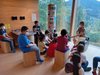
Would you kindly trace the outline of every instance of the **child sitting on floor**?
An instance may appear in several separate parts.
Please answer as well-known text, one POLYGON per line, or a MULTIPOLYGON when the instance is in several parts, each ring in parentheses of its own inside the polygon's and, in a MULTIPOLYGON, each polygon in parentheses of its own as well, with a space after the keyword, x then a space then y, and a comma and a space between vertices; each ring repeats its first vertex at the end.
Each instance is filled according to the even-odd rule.
POLYGON ((54 39, 53 39, 51 43, 50 42, 49 47, 47 52, 47 56, 52 57, 54 57, 54 53, 57 46, 57 42, 56 38, 54 39))
POLYGON ((81 54, 84 50, 84 45, 80 44, 81 45, 78 45, 76 52, 72 52, 69 57, 68 60, 69 58, 70 63, 72 63, 72 66, 70 67, 68 67, 68 63, 66 63, 65 68, 65 72, 66 70, 67 75, 84 75, 84 72, 81 65, 82 61, 81 58, 82 60, 81 55, 81 54))
POLYGON ((48 37, 50 36, 50 32, 47 30, 45 32, 45 43, 48 47, 50 43, 52 40, 48 37))
POLYGON ((40 49, 40 54, 43 55, 47 52, 48 46, 45 45, 45 35, 43 33, 39 38, 38 46, 40 49))
MULTIPOLYGON (((81 54, 81 57, 82 57, 82 67, 84 69, 85 72, 90 71, 91 70, 91 67, 88 67, 89 62, 87 61, 86 56, 84 54, 81 54)), ((77 48, 80 43, 79 42, 77 42, 77 39, 73 39, 73 43, 74 43, 74 45, 72 49, 71 52, 76 52, 77 51, 77 48)), ((83 44, 84 45, 84 44, 83 44)), ((85 47, 85 46, 84 47, 85 47)), ((85 48, 84 48, 85 49, 85 48)))

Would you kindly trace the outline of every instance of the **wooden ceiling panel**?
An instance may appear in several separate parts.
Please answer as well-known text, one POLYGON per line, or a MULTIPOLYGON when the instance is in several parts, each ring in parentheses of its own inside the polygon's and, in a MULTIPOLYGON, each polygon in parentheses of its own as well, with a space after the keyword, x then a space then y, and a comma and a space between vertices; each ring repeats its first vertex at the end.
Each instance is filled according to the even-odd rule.
POLYGON ((34 7, 36 3, 37 5, 37 0, 33 1, 34 0, 3 0, 1 1, 0 2, 0 8, 3 7, 22 7, 33 8, 33 5, 34 7))

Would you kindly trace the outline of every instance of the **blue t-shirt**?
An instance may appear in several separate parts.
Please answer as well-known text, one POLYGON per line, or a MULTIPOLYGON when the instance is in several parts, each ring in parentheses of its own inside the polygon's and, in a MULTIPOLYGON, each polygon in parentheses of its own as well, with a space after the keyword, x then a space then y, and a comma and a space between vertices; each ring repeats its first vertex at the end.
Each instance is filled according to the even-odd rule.
POLYGON ((19 47, 23 52, 27 50, 29 49, 26 47, 26 46, 30 44, 32 42, 28 39, 27 35, 23 34, 20 34, 18 37, 18 43, 19 47))
POLYGON ((4 30, 2 29, 0 29, 0 30, 0 35, 4 35, 6 32, 5 28, 4 30))

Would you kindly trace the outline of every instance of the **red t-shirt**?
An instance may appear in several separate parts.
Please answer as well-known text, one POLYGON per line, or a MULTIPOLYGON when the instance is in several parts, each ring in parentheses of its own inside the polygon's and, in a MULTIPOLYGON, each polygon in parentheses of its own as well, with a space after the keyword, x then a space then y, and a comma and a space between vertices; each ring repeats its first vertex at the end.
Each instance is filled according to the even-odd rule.
POLYGON ((47 55, 50 57, 54 57, 54 53, 57 46, 57 43, 51 43, 50 42, 49 47, 47 51, 47 55))
POLYGON ((57 50, 61 51, 62 52, 66 52, 66 51, 68 48, 67 43, 68 45, 68 37, 66 36, 59 36, 57 39, 57 50))

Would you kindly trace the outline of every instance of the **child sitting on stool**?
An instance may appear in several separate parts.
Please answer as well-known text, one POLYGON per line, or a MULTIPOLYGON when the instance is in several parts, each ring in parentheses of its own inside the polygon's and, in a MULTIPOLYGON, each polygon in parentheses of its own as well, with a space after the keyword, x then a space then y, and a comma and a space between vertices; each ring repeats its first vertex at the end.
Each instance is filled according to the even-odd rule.
POLYGON ((47 29, 45 32, 45 43, 48 47, 50 43, 52 40, 48 37, 50 37, 50 33, 47 29))
POLYGON ((40 49, 40 54, 43 55, 47 52, 48 46, 45 45, 45 35, 43 34, 39 36, 39 39, 38 46, 40 49))
POLYGON ((57 50, 64 53, 69 50, 69 47, 67 46, 68 44, 68 39, 67 35, 66 37, 67 33, 66 29, 62 29, 61 32, 61 37, 60 35, 57 39, 57 50))
POLYGON ((56 53, 54 53, 56 49, 57 45, 57 41, 55 37, 49 45, 49 47, 47 51, 47 56, 52 57, 54 57, 54 54, 56 53))

